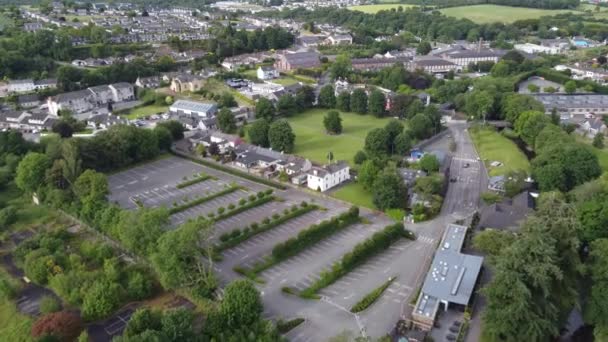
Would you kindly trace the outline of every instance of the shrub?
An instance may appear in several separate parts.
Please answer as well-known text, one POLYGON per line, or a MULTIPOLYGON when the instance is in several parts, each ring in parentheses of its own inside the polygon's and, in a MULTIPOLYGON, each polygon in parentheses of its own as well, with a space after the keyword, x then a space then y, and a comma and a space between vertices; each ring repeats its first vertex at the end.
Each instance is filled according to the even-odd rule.
POLYGON ((231 203, 231 204, 228 205, 228 209, 231 210, 235 208, 235 205, 231 203))
POLYGON ((224 233, 220 235, 219 240, 222 242, 224 242, 230 239, 231 235, 232 234, 226 233, 224 233))
POLYGON ((296 205, 292 205, 291 207, 291 211, 294 212, 298 210, 298 206, 296 205))
POLYGON ((250 202, 252 202, 256 200, 256 196, 253 194, 248 197, 250 202))
POLYGON ((351 308, 351 312, 356 313, 360 312, 366 309, 374 303, 384 292, 391 284, 396 278, 391 276, 388 281, 372 291, 363 298, 358 302, 351 308))
POLYGON ((262 198, 266 195, 265 192, 261 191, 257 193, 257 197, 261 199, 262 198))
POLYGON ((258 223, 254 222, 250 225, 252 229, 253 231, 254 229, 254 231, 258 229, 259 227, 258 223))
POLYGON ((242 206, 242 205, 246 204, 247 200, 243 198, 239 200, 238 204, 242 206))
POLYGON ((217 213, 221 215, 222 214, 225 212, 225 208, 224 207, 220 207, 217 209, 217 213))
POLYGON ((179 206, 175 206, 169 210, 170 214, 175 214, 175 213, 183 211, 211 200, 233 192, 241 188, 238 186, 230 186, 223 190, 212 194, 205 197, 199 198, 189 202, 183 204, 179 206))
POLYGON ((61 310, 61 305, 58 300, 54 297, 50 296, 44 296, 40 301, 39 307, 42 314, 46 314, 54 312, 61 310))
POLYGON ((273 193, 273 189, 267 189, 265 192, 266 195, 271 195, 273 193))
POLYGON ((305 207, 309 204, 305 201, 302 201, 300 205, 302 206, 300 207, 305 207))
POLYGON ((272 218, 276 220, 277 219, 281 216, 277 213, 276 213, 272 215, 272 218))
POLYGON ((39 338, 50 335, 55 337, 60 340, 65 341, 72 341, 76 339, 84 328, 81 318, 75 313, 65 311, 61 311, 42 316, 33 324, 31 332, 32 336, 36 338, 39 338))
POLYGON ((212 218, 216 215, 215 214, 214 212, 210 212, 209 214, 208 212, 208 217, 212 218))
POLYGON ((15 222, 17 218, 17 210, 16 208, 12 206, 8 206, 0 211, 0 230, 4 229, 15 222))
POLYGON ((283 215, 285 215, 289 214, 290 210, 289 208, 285 208, 283 211, 283 215))
POLYGON ((290 331, 305 321, 305 319, 303 318, 296 318, 291 320, 284 322, 286 321, 279 320, 277 323, 277 329, 279 333, 284 334, 290 331))
POLYGON ((268 217, 265 217, 262 221, 262 223, 266 225, 267 224, 271 221, 270 220, 268 217))

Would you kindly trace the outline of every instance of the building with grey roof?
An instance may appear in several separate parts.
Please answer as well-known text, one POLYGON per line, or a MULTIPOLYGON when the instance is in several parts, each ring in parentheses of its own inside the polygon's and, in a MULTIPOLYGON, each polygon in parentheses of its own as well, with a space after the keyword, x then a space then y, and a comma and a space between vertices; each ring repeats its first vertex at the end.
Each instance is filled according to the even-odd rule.
POLYGON ((532 96, 543 104, 547 114, 550 114, 554 108, 561 115, 571 116, 591 114, 604 115, 608 115, 608 95, 594 94, 532 94, 532 96))
POLYGON ((169 108, 170 113, 180 115, 185 115, 203 117, 212 117, 216 115, 217 109, 217 105, 213 103, 206 103, 194 101, 184 100, 179 99, 169 108))
POLYGON ((480 213, 480 218, 478 226, 483 229, 488 228, 493 229, 512 230, 516 230, 526 217, 534 211, 535 201, 530 192, 525 191, 512 198, 508 198, 500 202, 485 206, 480 213))
POLYGON ((453 307, 465 307, 469 305, 483 264, 483 257, 465 254, 461 253, 468 227, 454 224, 449 224, 447 228, 427 274, 412 314, 412 323, 417 327, 423 330, 431 330, 437 315, 441 307, 446 311, 453 307))
POLYGON ((321 167, 313 166, 307 173, 307 186, 311 189, 323 192, 349 180, 350 180, 350 168, 347 162, 343 161, 339 161, 321 167))
POLYGON ((312 68, 317 67, 321 65, 320 60, 320 55, 316 52, 298 52, 296 53, 287 53, 278 55, 275 64, 275 68, 281 71, 287 71, 294 70, 300 68, 312 68))

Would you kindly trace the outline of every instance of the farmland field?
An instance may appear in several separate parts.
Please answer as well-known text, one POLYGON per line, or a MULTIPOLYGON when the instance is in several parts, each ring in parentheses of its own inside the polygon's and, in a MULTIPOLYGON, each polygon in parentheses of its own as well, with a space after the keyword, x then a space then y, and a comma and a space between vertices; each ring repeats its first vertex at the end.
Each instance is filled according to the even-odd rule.
POLYGON ((374 14, 382 10, 389 10, 393 8, 397 8, 400 6, 404 8, 408 8, 417 7, 416 5, 400 4, 375 4, 373 5, 361 5, 348 7, 349 9, 358 11, 371 14, 374 14))
POLYGON ((539 9, 493 5, 475 5, 471 6, 463 6, 441 9, 440 11, 445 15, 458 18, 465 18, 477 23, 490 23, 497 22, 510 23, 518 20, 533 19, 543 16, 549 16, 563 13, 572 12, 581 13, 575 10, 553 10, 539 9))

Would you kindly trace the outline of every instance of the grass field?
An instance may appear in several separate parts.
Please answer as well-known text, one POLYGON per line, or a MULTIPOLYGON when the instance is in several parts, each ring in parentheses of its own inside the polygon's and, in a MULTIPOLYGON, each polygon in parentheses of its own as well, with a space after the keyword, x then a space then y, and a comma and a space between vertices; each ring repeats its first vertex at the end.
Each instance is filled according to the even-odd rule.
POLYGON ((349 9, 358 11, 371 14, 375 14, 376 13, 383 10, 389 10, 393 8, 397 8, 400 6, 405 9, 406 8, 417 7, 417 5, 399 4, 375 4, 371 5, 361 5, 348 7, 349 9))
POLYGON ((497 5, 474 5, 472 6, 464 6, 441 9, 440 11, 445 15, 458 18, 465 18, 477 23, 490 23, 497 22, 510 23, 518 20, 538 18, 542 16, 547 16, 570 12, 580 12, 572 10, 553 10, 537 9, 518 7, 501 6, 497 5))
POLYGON ((336 198, 353 204, 358 206, 365 207, 373 209, 375 208, 372 201, 372 194, 364 189, 362 185, 356 182, 352 182, 329 194, 336 198))
POLYGON ((390 119, 380 119, 370 115, 362 115, 351 113, 340 113, 342 120, 343 132, 339 135, 330 135, 326 134, 323 124, 324 115, 330 110, 320 109, 314 109, 295 115, 288 119, 294 131, 296 137, 294 154, 299 155, 319 163, 327 163, 326 156, 330 150, 333 154, 335 160, 346 160, 352 164, 352 160, 356 152, 363 148, 365 138, 368 132, 375 128, 383 127, 390 119))
POLYGON ((496 131, 485 128, 473 128, 469 130, 472 139, 481 157, 485 162, 489 172, 490 176, 502 175, 515 170, 519 170, 530 171, 530 164, 526 156, 519 149, 516 144, 496 131), (500 161, 503 165, 499 167, 492 167, 488 164, 494 161, 500 161))
POLYGON ((147 106, 137 107, 130 110, 123 115, 125 117, 129 119, 136 119, 142 117, 156 114, 161 113, 168 111, 168 106, 158 105, 149 105, 147 106))

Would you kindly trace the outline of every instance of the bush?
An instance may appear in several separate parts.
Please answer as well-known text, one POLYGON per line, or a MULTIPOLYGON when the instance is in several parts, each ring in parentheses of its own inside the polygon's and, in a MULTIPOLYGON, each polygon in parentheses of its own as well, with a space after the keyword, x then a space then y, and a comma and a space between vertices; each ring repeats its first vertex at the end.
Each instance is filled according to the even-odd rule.
POLYGON ((273 193, 273 189, 267 189, 265 192, 266 195, 271 195, 273 193))
POLYGON ((217 216, 215 220, 218 221, 238 214, 247 210, 264 204, 271 201, 275 200, 275 198, 271 196, 267 196, 256 200, 251 202, 248 204, 228 211, 224 213, 217 216))
POLYGON ((305 321, 305 319, 303 318, 296 318, 285 322, 281 320, 280 319, 277 323, 277 329, 279 333, 284 334, 290 331, 305 321))
POLYGON ((188 209, 214 199, 235 191, 242 188, 238 186, 230 186, 230 187, 207 196, 196 199, 178 206, 175 202, 174 207, 169 210, 169 214, 174 214, 188 209))
POLYGON ((309 204, 305 201, 302 201, 300 205, 302 206, 300 207, 305 207, 309 204))
POLYGON ((379 287, 375 289, 368 294, 358 302, 351 308, 351 312, 356 313, 360 312, 366 309, 374 303, 383 293, 391 284, 396 278, 392 276, 390 279, 379 287))
POLYGON ((281 216, 277 213, 276 213, 272 215, 272 219, 276 220, 277 219, 281 216))
POLYGON ((42 314, 46 314, 54 312, 61 310, 61 305, 58 300, 54 297, 50 296, 44 296, 40 301, 39 307, 42 314))
MULTIPOLYGON (((283 211, 283 215, 285 215, 289 214, 290 210, 289 208, 285 208, 283 211)), ((277 213, 277 217, 279 216, 277 213)))
POLYGON ((251 195, 248 197, 250 202, 252 202, 256 200, 256 196, 252 194, 253 195, 251 195))
POLYGON ((184 182, 178 183, 176 186, 177 189, 181 189, 204 181, 212 178, 212 176, 202 174, 188 181, 186 181, 187 177, 184 177, 184 182))
POLYGON ((257 193, 257 197, 260 198, 262 198, 266 195, 265 192, 261 191, 257 193))
POLYGON ((230 239, 231 235, 232 234, 226 233, 224 233, 220 235, 219 240, 222 242, 224 242, 230 239))
POLYGON ((246 204, 247 200, 243 198, 239 200, 238 204, 241 206, 245 204, 246 204))
POLYGON ((228 209, 231 210, 235 208, 235 205, 231 203, 231 204, 228 205, 228 209))
POLYGON ((265 217, 262 221, 263 224, 268 224, 270 221, 271 220, 267 217, 265 217))
POLYGON ((17 210, 14 206, 9 206, 0 210, 0 230, 6 229, 7 227, 15 222, 17 218, 17 210))
POLYGON ((220 215, 224 213, 225 212, 225 208, 224 207, 220 207, 217 209, 217 213, 220 215))
POLYGON ((254 222, 250 225, 252 229, 253 231, 254 229, 254 231, 258 229, 259 227, 258 223, 254 222))

